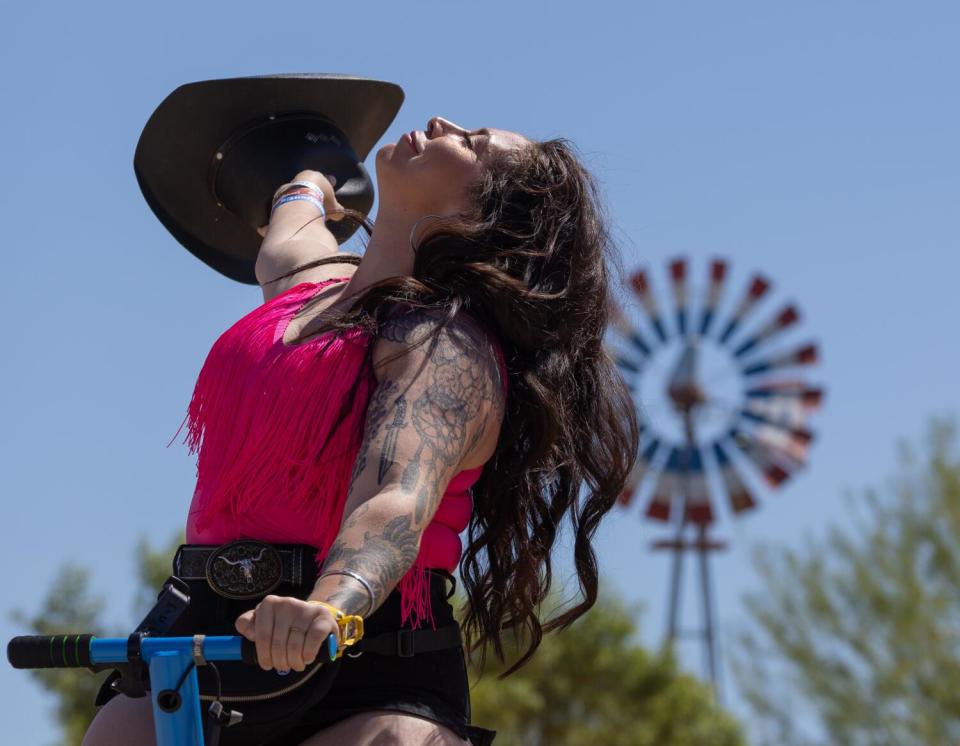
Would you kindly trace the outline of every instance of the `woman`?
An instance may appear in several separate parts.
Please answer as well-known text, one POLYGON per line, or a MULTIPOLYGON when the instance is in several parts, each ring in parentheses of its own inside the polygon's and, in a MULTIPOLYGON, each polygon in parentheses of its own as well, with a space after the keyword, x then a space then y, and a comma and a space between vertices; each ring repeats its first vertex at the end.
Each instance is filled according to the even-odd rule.
MULTIPOLYGON (((595 604, 599 572, 590 539, 627 480, 639 433, 630 395, 601 343, 606 323, 611 250, 593 182, 562 139, 539 143, 500 128, 469 131, 436 116, 423 132, 415 131, 376 152, 379 213, 362 261, 341 252, 323 220, 357 216, 337 205, 331 183, 317 172, 303 172, 281 190, 256 264, 266 303, 222 335, 207 359, 190 406, 190 445, 199 451, 197 488, 188 521, 188 545, 215 546, 241 537, 312 545, 320 568, 317 580, 302 592, 271 592, 234 619, 236 631, 255 641, 261 670, 302 672, 316 660, 328 635, 342 635, 336 613, 365 616, 365 639, 415 629, 423 642, 454 624, 447 585, 458 562, 468 598, 463 628, 468 650, 505 656, 501 632, 512 627, 528 647, 504 676, 530 659, 545 632, 565 628, 595 604), (564 514, 572 521, 576 567, 583 599, 565 612, 543 623, 536 613, 551 584, 551 551, 564 514), (266 377, 241 392, 228 390, 251 378, 251 364, 283 374, 283 386, 266 377), (457 535, 469 523, 468 544, 463 553, 457 535)), ((468 682, 461 647, 404 655, 399 642, 396 655, 343 656, 326 696, 277 722, 269 737, 245 741, 243 724, 223 729, 220 744, 490 743, 494 732, 470 725, 468 682)), ((85 746, 153 742, 149 700, 116 696, 101 709, 84 739, 85 746)))

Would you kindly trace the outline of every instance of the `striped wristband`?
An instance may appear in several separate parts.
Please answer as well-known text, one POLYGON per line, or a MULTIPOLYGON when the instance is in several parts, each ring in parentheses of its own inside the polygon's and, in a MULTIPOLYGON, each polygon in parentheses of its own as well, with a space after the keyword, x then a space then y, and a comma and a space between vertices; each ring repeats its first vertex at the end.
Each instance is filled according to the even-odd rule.
POLYGON ((278 207, 293 201, 307 201, 313 203, 319 210, 323 219, 327 216, 322 202, 312 195, 305 193, 294 193, 288 194, 282 197, 275 202, 271 210, 271 217, 278 207))
POLYGON ((273 201, 276 201, 284 191, 291 187, 299 187, 308 189, 321 200, 323 200, 323 193, 321 188, 315 183, 308 181, 295 181, 282 185, 274 194, 273 201))

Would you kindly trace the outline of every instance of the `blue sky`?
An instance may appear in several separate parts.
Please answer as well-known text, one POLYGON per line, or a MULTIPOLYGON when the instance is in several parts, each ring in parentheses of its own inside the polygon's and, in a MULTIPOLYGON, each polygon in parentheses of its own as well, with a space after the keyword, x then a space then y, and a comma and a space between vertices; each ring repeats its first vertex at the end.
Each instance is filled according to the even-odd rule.
MULTIPOLYGON (((390 80, 403 86, 407 99, 383 143, 440 115, 471 127, 495 126, 539 138, 562 136, 574 142, 599 181, 627 268, 648 266, 663 292, 667 260, 683 254, 701 274, 713 255, 732 261, 731 288, 739 291, 752 271, 761 270, 775 281, 774 302, 797 301, 805 315, 799 335, 819 340, 824 362, 806 374, 827 388, 826 408, 811 422, 818 435, 807 471, 776 494, 763 493, 760 511, 733 523, 724 512, 717 532, 732 548, 714 562, 721 637, 729 639, 744 619, 740 597, 757 583, 748 555, 758 541, 793 545, 846 516, 845 493, 884 481, 894 467, 896 440, 919 437, 929 415, 957 412, 960 351, 951 333, 959 311, 960 108, 956 94, 959 8, 953 3, 835 2, 504 3, 483 2, 264 5, 245 2, 189 4, 21 3, 2 10, 2 199, 6 239, 2 332, 7 354, 0 372, 2 404, 2 494, 9 513, 3 532, 6 581, 0 621, 3 639, 24 632, 9 621, 9 609, 35 610, 63 561, 88 566, 115 622, 132 624, 133 546, 142 535, 164 543, 184 521, 192 490, 195 463, 183 446, 164 447, 179 425, 204 356, 218 334, 259 302, 258 291, 218 276, 181 248, 152 215, 136 185, 131 160, 140 131, 157 104, 176 87, 190 81, 270 73, 337 72, 390 80)), ((643 638, 656 644, 663 633, 668 562, 645 548, 665 531, 641 520, 637 508, 610 515, 596 539, 604 579, 629 599, 644 603, 643 638)), ((48 702, 21 672, 0 667, 0 689, 10 742, 31 746, 56 740, 48 702)), ((700 672, 697 649, 684 651, 685 665, 700 672)))

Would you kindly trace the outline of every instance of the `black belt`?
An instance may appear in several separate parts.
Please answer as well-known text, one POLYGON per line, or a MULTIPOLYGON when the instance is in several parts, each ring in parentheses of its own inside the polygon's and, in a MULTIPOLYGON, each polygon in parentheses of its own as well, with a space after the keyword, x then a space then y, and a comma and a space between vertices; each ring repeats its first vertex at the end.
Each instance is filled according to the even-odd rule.
POLYGON ((221 545, 180 545, 173 561, 174 574, 184 580, 206 580, 214 591, 228 598, 244 600, 266 595, 283 582, 296 586, 312 585, 316 578, 315 547, 299 544, 270 544, 254 540, 244 539, 221 545))
MULTIPOLYGON (((250 539, 242 539, 218 546, 210 544, 182 544, 173 559, 173 573, 182 580, 205 580, 215 592, 228 598, 249 599, 264 596, 282 583, 298 586, 311 586, 316 578, 315 548, 304 544, 268 544, 250 539)), ((355 658, 366 652, 408 658, 416 654, 461 647, 463 643, 459 625, 452 624, 438 629, 404 629, 364 638, 350 648, 346 655, 355 658)))
MULTIPOLYGON (((284 582, 295 586, 312 585, 316 577, 315 548, 307 545, 268 544, 260 541, 243 539, 222 545, 180 545, 172 562, 174 574, 183 580, 205 580, 216 593, 232 599, 251 599, 265 595, 284 582)), ((459 624, 454 624, 435 629, 412 630, 403 629, 362 639, 344 653, 352 658, 366 653, 411 657, 415 654, 460 647, 463 643, 459 624)))

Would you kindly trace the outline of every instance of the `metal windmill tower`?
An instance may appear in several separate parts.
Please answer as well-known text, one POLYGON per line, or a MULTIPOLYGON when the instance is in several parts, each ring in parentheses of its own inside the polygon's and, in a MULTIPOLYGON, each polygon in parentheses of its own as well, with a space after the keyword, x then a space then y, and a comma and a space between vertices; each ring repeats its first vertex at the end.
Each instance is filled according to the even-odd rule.
POLYGON ((796 306, 788 303, 772 313, 761 310, 772 283, 756 274, 727 314, 722 312, 729 263, 720 259, 713 260, 697 309, 691 304, 687 260, 680 258, 668 264, 674 311, 673 325, 662 314, 649 276, 641 269, 630 275, 630 290, 640 301, 642 321, 631 319, 623 309, 615 309, 607 344, 633 393, 643 430, 640 452, 620 503, 628 508, 638 497, 645 501, 645 516, 672 525, 672 536, 652 543, 654 549, 673 552, 666 642, 672 645, 680 632, 680 596, 684 555, 691 551, 697 558, 703 625, 694 633, 702 640, 708 678, 717 687, 717 657, 710 554, 726 547, 708 534, 717 519, 714 497, 724 496, 731 512, 736 516, 757 506, 751 482, 757 477, 771 489, 778 488, 805 465, 813 435, 806 425, 811 414, 822 404, 823 390, 806 384, 798 370, 818 361, 814 342, 792 347, 783 339, 801 318, 796 306))

